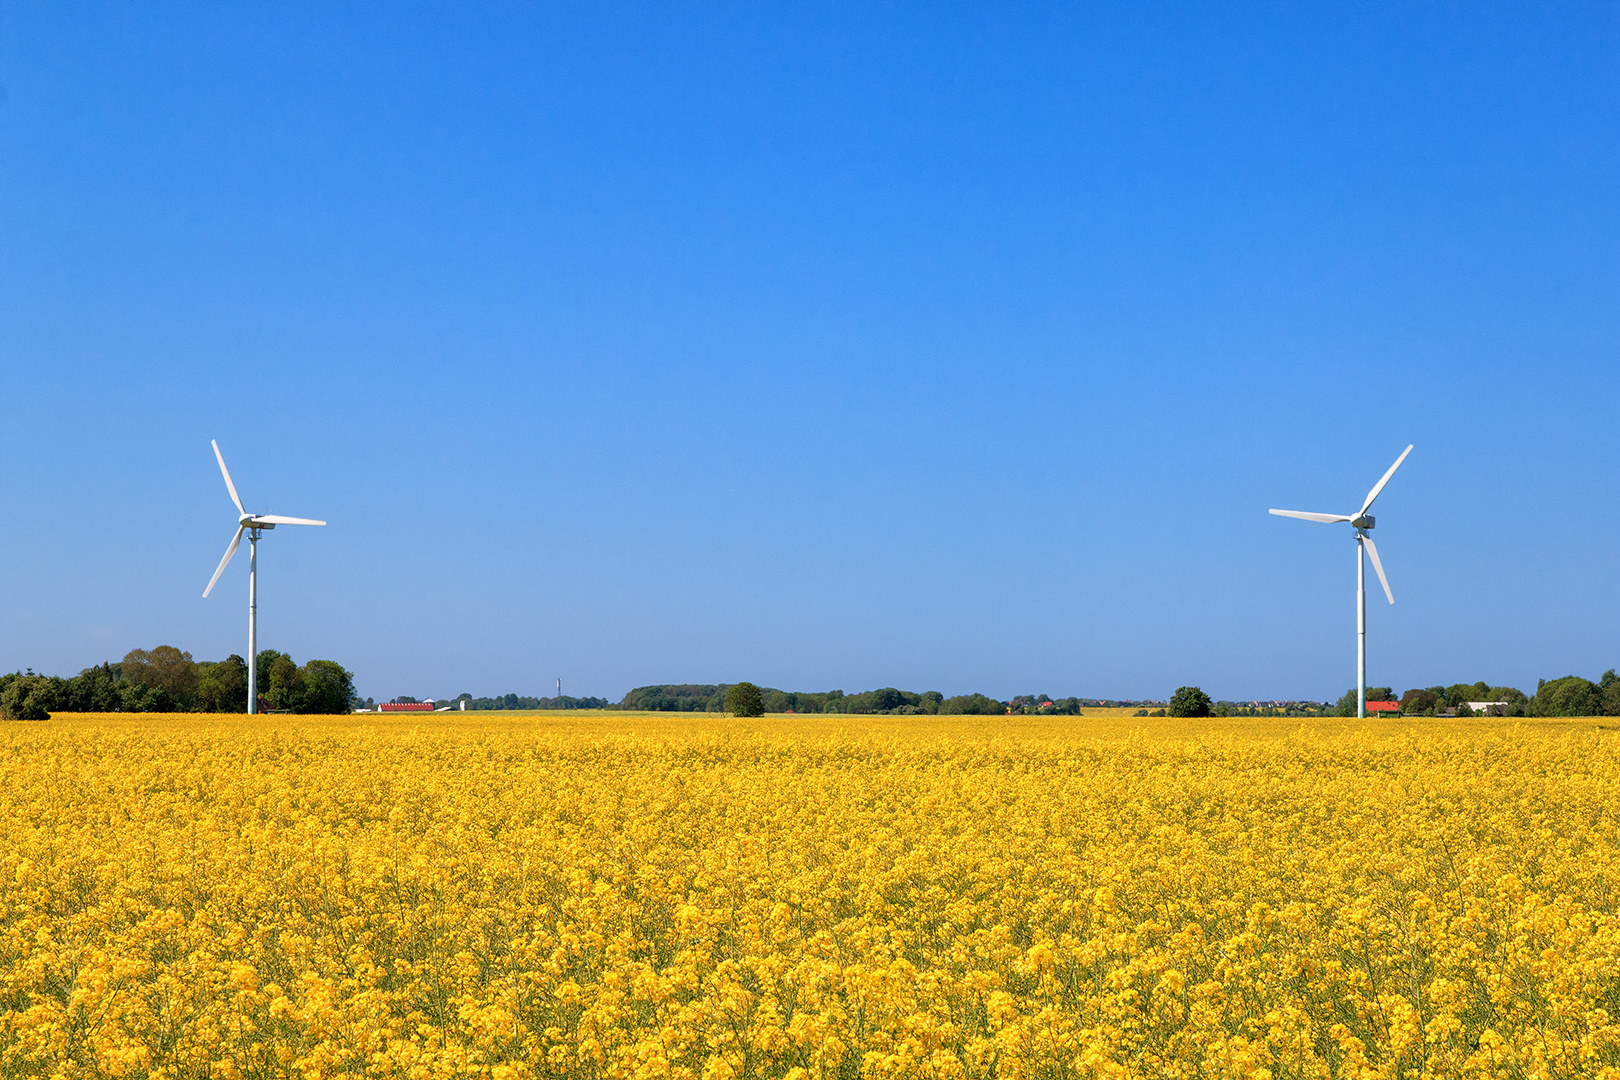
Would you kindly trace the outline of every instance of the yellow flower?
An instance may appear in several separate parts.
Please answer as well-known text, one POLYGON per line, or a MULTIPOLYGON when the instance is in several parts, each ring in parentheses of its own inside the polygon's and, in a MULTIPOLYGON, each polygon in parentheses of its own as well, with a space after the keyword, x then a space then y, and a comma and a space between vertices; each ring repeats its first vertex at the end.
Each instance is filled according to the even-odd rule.
POLYGON ((1608 1012, 1619 954, 1620 744, 1570 727, 1438 722, 1396 738, 1343 724, 1271 730, 1173 720, 1144 735, 1140 719, 1021 720, 908 717, 750 724, 671 716, 541 719, 484 715, 439 720, 82 716, 0 733, 0 765, 11 782, 0 801, 0 982, 0 1075, 550 1077, 560 1080, 828 1080, 851 1068, 881 1078, 1192 1076, 1594 1076, 1620 1080, 1620 1031, 1608 1012))

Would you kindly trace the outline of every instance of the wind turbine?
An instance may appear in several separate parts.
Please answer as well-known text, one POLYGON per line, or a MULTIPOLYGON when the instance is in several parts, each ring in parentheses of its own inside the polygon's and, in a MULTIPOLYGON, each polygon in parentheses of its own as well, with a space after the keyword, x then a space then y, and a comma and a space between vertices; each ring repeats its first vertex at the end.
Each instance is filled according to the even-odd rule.
POLYGON ((1373 503, 1414 447, 1410 444, 1369 492, 1360 510, 1354 516, 1271 509, 1270 514, 1325 523, 1349 522, 1354 529, 1358 547, 1357 633, 1358 637, 1358 718, 1366 718, 1366 621, 1365 556, 1369 556, 1390 605, 1394 604, 1393 595, 1380 562, 1376 546, 1368 533, 1374 528, 1375 518, 1367 513, 1373 503))
POLYGON ((207 597, 236 552, 244 532, 248 533, 250 541, 249 615, 248 697, 247 710, 249 714, 257 714, 256 657, 256 546, 262 530, 271 530, 277 525, 296 525, 325 526, 325 521, 273 515, 256 515, 246 512, 235 488, 216 441, 210 440, 232 501, 240 513, 237 530, 202 596, 207 597))

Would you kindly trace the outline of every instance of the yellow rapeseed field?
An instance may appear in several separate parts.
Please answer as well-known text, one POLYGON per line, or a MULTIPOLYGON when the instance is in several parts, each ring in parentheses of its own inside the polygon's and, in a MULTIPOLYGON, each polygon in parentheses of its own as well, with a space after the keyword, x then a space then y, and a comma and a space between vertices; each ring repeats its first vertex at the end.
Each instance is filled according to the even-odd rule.
POLYGON ((1620 1078, 1620 736, 1591 721, 1184 721, 1150 718, 718 718, 446 715, 372 718, 81 716, 0 727, 0 1077, 789 1077, 1597 1077, 1620 1078))

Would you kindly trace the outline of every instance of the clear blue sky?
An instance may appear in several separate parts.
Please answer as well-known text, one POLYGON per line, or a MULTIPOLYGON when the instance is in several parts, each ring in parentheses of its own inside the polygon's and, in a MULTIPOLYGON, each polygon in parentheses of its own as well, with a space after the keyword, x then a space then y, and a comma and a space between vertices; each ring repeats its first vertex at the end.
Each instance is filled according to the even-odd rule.
POLYGON ((207 443, 217 437, 251 510, 330 519, 328 529, 278 529, 261 544, 261 645, 348 664, 369 696, 572 692, 617 698, 635 684, 749 680, 782 687, 1159 697, 1191 682, 1219 697, 1335 697, 1354 682, 1354 547, 1348 530, 1268 517, 1267 507, 1350 510, 1404 445, 1417 448, 1378 504, 1378 540, 1399 603, 1369 598, 1370 682, 1403 687, 1461 680, 1517 684, 1620 665, 1620 6, 1614 4, 1069 6, 721 5, 91 5, 3 3, 0 26, 0 666, 66 674, 137 647, 173 644, 210 659, 245 650, 246 562, 239 556, 209 600, 200 598, 235 520, 207 443))

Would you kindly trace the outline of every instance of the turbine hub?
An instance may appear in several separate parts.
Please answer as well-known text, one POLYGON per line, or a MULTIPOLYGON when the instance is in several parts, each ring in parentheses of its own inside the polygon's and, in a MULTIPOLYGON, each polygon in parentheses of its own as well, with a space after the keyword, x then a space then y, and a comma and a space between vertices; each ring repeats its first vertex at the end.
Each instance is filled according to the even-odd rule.
POLYGON ((1365 530, 1370 530, 1374 528, 1375 523, 1375 519, 1372 515, 1362 514, 1351 521, 1352 526, 1358 529, 1365 530))

